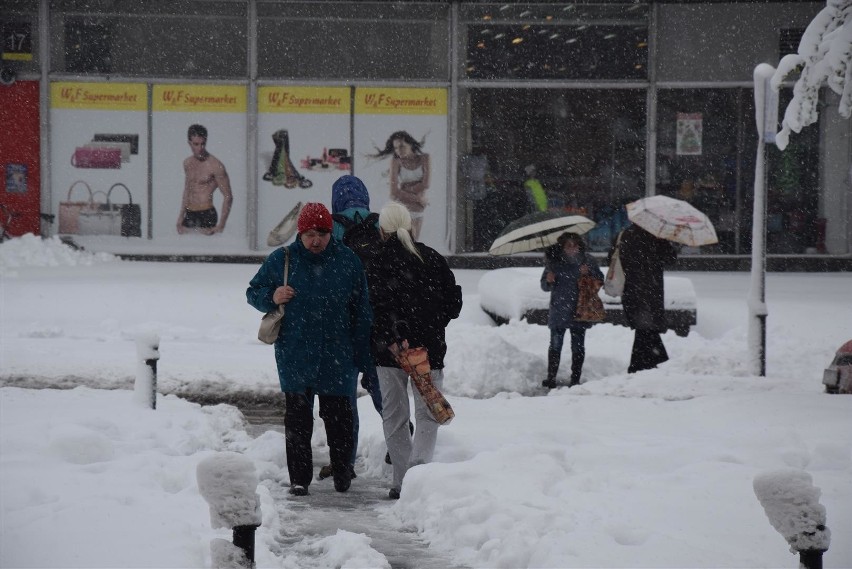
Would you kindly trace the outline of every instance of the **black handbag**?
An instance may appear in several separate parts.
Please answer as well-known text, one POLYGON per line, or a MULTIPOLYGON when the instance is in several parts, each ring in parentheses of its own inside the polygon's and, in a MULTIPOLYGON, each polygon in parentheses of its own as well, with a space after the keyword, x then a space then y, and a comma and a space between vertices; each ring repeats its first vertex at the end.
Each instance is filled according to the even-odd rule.
POLYGON ((141 237, 141 208, 139 204, 133 203, 132 194, 127 186, 122 183, 116 183, 111 186, 107 193, 107 202, 106 207, 112 211, 117 211, 120 213, 121 223, 120 235, 124 237, 141 237), (111 192, 117 187, 123 188, 127 192, 128 200, 128 204, 113 204, 111 201, 111 192))

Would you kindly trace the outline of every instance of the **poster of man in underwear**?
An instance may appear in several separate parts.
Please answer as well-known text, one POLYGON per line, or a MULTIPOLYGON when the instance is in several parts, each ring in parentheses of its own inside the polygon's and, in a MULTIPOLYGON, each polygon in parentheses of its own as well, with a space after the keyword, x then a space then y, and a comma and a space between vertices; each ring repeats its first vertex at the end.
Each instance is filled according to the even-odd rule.
POLYGON ((193 154, 184 160, 185 184, 180 210, 176 225, 179 235, 193 232, 208 235, 223 232, 233 203, 233 196, 229 177, 225 167, 221 161, 206 150, 208 131, 203 125, 193 124, 188 129, 188 142, 193 154), (213 204, 213 195, 218 188, 223 196, 221 217, 213 204))

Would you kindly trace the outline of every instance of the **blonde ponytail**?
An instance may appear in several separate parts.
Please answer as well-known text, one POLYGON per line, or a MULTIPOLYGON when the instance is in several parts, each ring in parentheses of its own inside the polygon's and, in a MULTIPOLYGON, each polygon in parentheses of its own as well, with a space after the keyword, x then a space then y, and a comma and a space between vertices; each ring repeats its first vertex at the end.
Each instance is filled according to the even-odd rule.
POLYGON ((411 233, 412 223, 410 213, 406 207, 398 202, 390 202, 382 208, 379 217, 379 225, 383 232, 388 235, 396 234, 398 238, 405 248, 407 250, 423 261, 423 259, 415 245, 411 233))

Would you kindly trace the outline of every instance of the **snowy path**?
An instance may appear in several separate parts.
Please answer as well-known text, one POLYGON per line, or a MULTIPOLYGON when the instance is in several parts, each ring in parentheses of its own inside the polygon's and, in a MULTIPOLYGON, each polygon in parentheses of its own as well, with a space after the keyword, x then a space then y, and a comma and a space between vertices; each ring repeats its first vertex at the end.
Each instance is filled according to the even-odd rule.
MULTIPOLYGON (((299 546, 306 538, 312 541, 334 535, 340 530, 366 535, 372 540, 371 547, 386 557, 392 569, 463 569, 446 557, 429 549, 428 544, 419 539, 415 532, 402 530, 384 515, 394 503, 387 498, 386 482, 358 475, 347 493, 335 492, 331 478, 321 481, 314 479, 309 489, 310 495, 306 497, 289 496, 287 486, 272 485, 268 486, 278 508, 283 530, 276 540, 282 549, 276 554, 284 556, 297 554, 306 548, 299 546)), ((254 425, 249 429, 255 437, 269 428, 283 432, 283 425, 254 425)), ((306 551, 306 557, 298 566, 306 568, 315 566, 306 551)))

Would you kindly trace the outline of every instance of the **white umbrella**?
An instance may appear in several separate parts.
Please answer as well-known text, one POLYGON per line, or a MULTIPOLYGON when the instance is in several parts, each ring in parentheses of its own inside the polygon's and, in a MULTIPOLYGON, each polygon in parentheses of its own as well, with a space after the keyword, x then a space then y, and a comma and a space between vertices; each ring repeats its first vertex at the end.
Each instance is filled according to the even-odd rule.
POLYGON ((558 237, 565 232, 580 234, 586 233, 597 224, 593 221, 581 215, 564 216, 553 212, 537 212, 525 216, 509 223, 491 245, 489 253, 493 255, 507 255, 538 250, 556 244, 558 237))
POLYGON ((695 247, 717 243, 718 239, 712 223, 706 215, 687 202, 662 195, 649 196, 626 205, 628 218, 634 223, 657 237, 695 247))

